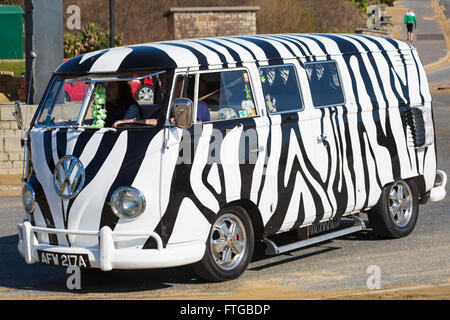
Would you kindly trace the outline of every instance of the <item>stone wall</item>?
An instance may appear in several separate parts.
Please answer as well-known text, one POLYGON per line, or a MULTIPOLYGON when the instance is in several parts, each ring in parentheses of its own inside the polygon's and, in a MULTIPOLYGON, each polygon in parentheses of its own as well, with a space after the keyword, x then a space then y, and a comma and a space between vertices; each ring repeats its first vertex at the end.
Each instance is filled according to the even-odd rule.
MULTIPOLYGON (((14 104, 2 104, 0 107, 0 175, 17 174, 22 174, 23 158, 23 149, 21 146, 21 138, 22 133, 20 129, 18 129, 16 121, 12 115, 14 111, 14 104)), ((22 105, 22 112, 24 120, 31 121, 33 115, 36 110, 37 106, 33 105, 30 106, 22 105)))
POLYGON ((171 8, 163 14, 168 18, 169 32, 174 40, 183 39, 207 37, 224 36, 250 34, 256 34, 256 13, 260 7, 197 7, 195 8, 171 8))

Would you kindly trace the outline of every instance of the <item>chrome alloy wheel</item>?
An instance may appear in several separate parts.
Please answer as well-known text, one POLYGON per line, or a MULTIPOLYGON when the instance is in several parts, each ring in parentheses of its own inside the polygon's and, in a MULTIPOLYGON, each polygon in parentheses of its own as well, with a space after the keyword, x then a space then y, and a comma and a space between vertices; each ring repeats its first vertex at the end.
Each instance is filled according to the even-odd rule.
POLYGON ((413 208, 413 196, 411 190, 409 186, 406 182, 402 181, 397 181, 392 185, 389 196, 389 210, 392 218, 394 222, 398 227, 402 227, 406 226, 409 222, 412 216, 413 208))
POLYGON ((210 248, 214 261, 218 267, 224 270, 231 270, 240 264, 247 250, 247 239, 244 226, 241 220, 233 214, 225 214, 216 221, 212 229, 210 236, 210 248))
POLYGON ((144 86, 139 90, 138 95, 138 100, 141 101, 152 102, 154 98, 154 94, 153 90, 149 87, 148 86, 144 86))

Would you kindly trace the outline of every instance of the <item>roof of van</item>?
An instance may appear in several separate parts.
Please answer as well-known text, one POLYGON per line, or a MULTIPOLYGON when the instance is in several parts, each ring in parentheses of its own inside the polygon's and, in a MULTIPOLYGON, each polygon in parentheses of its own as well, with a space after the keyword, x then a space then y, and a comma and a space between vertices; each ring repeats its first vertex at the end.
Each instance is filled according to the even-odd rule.
POLYGON ((204 69, 242 65, 242 63, 256 61, 263 64, 267 61, 274 61, 292 58, 304 58, 308 61, 315 61, 316 57, 338 55, 372 51, 397 51, 401 49, 411 50, 413 47, 404 42, 388 38, 351 34, 280 34, 276 35, 250 35, 208 38, 166 41, 119 47, 92 52, 67 60, 56 70, 55 74, 89 74, 125 72, 160 69, 188 67, 204 69))

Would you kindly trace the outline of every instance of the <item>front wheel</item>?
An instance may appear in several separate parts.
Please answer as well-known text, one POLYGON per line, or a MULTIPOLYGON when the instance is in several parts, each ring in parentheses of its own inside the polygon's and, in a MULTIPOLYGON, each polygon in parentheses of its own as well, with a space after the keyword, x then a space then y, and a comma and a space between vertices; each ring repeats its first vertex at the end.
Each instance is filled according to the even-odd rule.
POLYGON ((238 278, 245 270, 249 263, 253 253, 254 245, 254 233, 252 225, 247 213, 242 207, 231 207, 223 209, 219 212, 216 219, 212 225, 209 235, 204 256, 201 261, 194 265, 194 270, 200 278, 210 281, 224 281, 238 278))
POLYGON ((369 221, 376 234, 385 238, 398 238, 406 236, 413 230, 417 221, 419 208, 418 191, 416 184, 413 180, 407 181, 399 180, 384 187, 379 200, 376 206, 372 208, 368 215, 369 221))

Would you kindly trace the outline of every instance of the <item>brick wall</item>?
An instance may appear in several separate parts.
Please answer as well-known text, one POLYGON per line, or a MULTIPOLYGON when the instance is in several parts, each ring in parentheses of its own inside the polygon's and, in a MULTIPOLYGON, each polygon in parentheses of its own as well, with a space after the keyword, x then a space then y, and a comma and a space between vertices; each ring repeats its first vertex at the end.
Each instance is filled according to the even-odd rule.
POLYGON ((260 7, 200 7, 198 8, 172 8, 165 12, 164 16, 168 18, 169 32, 174 40, 181 39, 235 35, 250 34, 256 34, 256 13, 260 7))
MULTIPOLYGON (((23 158, 23 149, 21 146, 21 130, 18 129, 16 121, 12 115, 14 111, 14 105, 10 104, 5 105, 0 105, 0 175, 15 174, 22 174, 23 158)), ((30 121, 37 107, 38 106, 32 105, 33 106, 22 105, 22 113, 24 120, 26 119, 30 121)))

